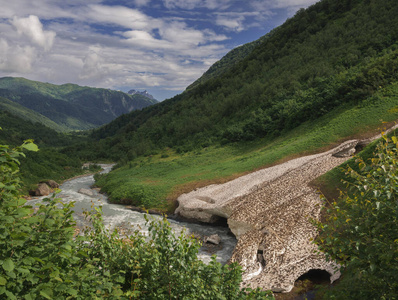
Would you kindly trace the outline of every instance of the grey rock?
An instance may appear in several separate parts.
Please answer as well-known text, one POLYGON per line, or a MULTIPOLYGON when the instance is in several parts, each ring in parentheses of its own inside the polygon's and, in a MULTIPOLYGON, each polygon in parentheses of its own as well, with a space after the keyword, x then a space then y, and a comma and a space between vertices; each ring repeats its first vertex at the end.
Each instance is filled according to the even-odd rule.
POLYGON ((94 194, 92 190, 90 189, 80 188, 82 189, 79 189, 78 193, 92 197, 90 196, 94 196, 94 194))
POLYGON ((221 238, 216 234, 209 236, 205 236, 204 239, 204 243, 211 243, 217 245, 219 245, 221 241, 221 238))

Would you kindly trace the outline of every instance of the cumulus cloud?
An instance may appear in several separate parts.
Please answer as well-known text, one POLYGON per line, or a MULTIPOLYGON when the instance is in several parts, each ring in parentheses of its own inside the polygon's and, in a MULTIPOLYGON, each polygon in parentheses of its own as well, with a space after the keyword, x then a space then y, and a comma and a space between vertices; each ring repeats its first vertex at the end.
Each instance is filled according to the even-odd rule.
POLYGON ((101 50, 99 47, 93 46, 94 47, 90 47, 89 52, 85 57, 83 60, 83 67, 79 76, 79 78, 84 79, 100 79, 104 77, 108 74, 108 70, 107 69, 104 65, 104 60, 101 54, 101 50))
POLYGON ((43 30, 43 26, 38 17, 34 15, 30 15, 29 17, 25 18, 19 18, 15 16, 12 20, 11 23, 16 29, 19 35, 25 36, 33 43, 41 47, 46 51, 50 50, 52 48, 56 34, 55 32, 51 31, 47 31, 43 30))
POLYGON ((8 42, 4 39, 0 39, 0 70, 3 71, 13 73, 24 73, 32 71, 32 64, 34 61, 36 56, 36 52, 34 48, 29 46, 23 47, 16 45, 10 46, 8 42))

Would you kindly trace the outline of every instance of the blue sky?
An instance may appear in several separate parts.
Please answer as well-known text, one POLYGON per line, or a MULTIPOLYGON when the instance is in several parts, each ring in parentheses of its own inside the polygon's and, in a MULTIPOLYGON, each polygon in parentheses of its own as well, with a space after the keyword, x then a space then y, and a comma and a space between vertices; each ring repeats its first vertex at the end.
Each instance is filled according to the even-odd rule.
POLYGON ((95 87, 116 89, 126 91, 130 89, 146 90, 160 100, 171 97, 181 92, 190 84, 202 75, 209 67, 232 49, 242 44, 253 41, 280 25, 300 8, 306 8, 318 0, 69 0, 0 0, 0 77, 9 76, 20 77, 57 84, 70 83, 95 87))

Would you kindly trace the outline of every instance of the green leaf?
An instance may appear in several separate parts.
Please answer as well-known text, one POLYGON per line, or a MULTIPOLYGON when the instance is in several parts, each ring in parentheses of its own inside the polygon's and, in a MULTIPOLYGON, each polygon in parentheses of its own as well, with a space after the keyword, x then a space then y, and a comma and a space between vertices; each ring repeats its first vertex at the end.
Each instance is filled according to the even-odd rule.
POLYGON ((3 262, 3 266, 2 266, 5 271, 9 272, 13 271, 15 267, 13 261, 9 258, 8 258, 3 262))
POLYGON ((78 292, 78 291, 72 288, 70 288, 67 290, 68 294, 69 294, 73 296, 77 296, 78 292))
POLYGON ((7 281, 4 277, 0 276, 0 285, 3 286, 7 283, 7 281))
POLYGON ((44 290, 40 291, 40 295, 46 298, 47 299, 52 299, 51 295, 52 293, 53 292, 49 289, 44 290))
POLYGON ((37 152, 39 150, 37 145, 33 143, 30 142, 22 145, 23 148, 28 150, 31 151, 37 152))
POLYGON ((9 291, 5 291, 5 295, 6 294, 8 298, 6 298, 10 300, 17 299, 15 295, 11 292, 9 291))

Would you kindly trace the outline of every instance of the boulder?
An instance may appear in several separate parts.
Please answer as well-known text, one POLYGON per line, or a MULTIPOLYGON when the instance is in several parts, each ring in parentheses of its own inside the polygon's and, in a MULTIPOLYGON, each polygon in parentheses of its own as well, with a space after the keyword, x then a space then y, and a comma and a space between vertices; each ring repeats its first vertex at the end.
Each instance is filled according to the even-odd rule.
POLYGON ((35 196, 46 196, 50 194, 51 192, 51 190, 49 186, 45 183, 39 183, 39 184, 36 190, 35 191, 35 196))
POLYGON ((80 188, 82 189, 79 189, 78 193, 92 197, 90 196, 94 196, 94 194, 92 190, 90 189, 80 188))
POLYGON ((217 245, 219 245, 221 241, 221 237, 220 239, 219 235, 215 234, 210 236, 205 236, 204 239, 204 243, 211 243, 217 245))
POLYGON ((50 188, 54 189, 59 188, 59 184, 53 180, 46 180, 48 181, 43 181, 39 183, 44 183, 48 185, 50 188))

